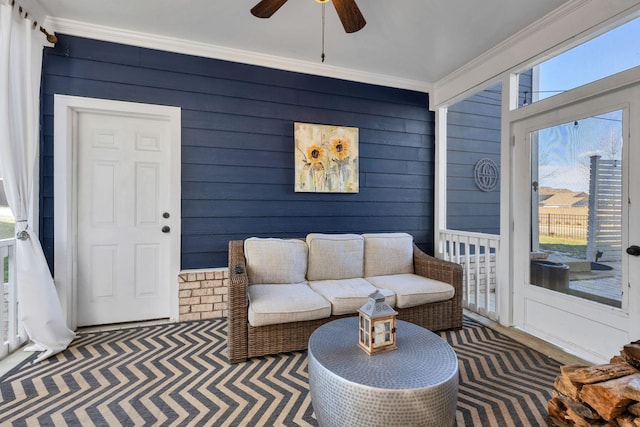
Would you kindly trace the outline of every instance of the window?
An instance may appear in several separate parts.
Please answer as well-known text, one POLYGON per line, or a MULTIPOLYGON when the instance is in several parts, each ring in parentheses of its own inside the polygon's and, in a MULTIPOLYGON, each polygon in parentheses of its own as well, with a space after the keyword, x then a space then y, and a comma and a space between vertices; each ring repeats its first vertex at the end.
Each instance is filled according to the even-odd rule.
POLYGON ((531 92, 521 85, 518 106, 520 107, 573 89, 640 65, 640 44, 636 43, 640 36, 640 18, 637 18, 540 64, 533 68, 533 78, 531 92))

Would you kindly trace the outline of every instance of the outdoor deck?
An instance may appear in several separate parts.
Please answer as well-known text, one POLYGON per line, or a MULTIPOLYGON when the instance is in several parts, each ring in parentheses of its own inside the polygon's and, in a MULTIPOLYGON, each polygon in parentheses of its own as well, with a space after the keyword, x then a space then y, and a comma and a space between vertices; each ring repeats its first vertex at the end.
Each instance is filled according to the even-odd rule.
POLYGON ((582 268, 581 264, 591 264, 587 261, 559 254, 551 254, 548 259, 550 261, 563 263, 569 265, 571 269, 569 275, 569 293, 576 296, 615 307, 620 308, 622 301, 622 263, 618 261, 616 262, 600 262, 599 264, 611 267, 611 270, 592 270, 588 268, 582 268))

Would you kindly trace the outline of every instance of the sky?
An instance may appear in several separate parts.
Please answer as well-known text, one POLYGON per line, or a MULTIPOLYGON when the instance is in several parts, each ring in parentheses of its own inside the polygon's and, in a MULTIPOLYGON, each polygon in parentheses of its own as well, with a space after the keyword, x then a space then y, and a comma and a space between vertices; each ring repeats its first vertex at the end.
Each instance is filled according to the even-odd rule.
POLYGON ((622 110, 616 110, 611 112, 558 125, 538 131, 539 150, 538 154, 539 162, 538 180, 541 186, 557 188, 565 188, 576 191, 589 192, 590 163, 592 156, 598 156, 606 160, 621 160, 622 145, 622 110))
POLYGON ((561 91, 565 91, 636 66, 640 64, 640 18, 638 18, 547 61, 540 65, 540 99, 551 96, 561 91))
MULTIPOLYGON (((590 155, 600 155, 606 159, 621 159, 622 127, 622 112, 618 110, 613 112, 605 111, 592 118, 577 118, 573 121, 538 131, 539 149, 539 184, 545 186, 588 192, 589 180, 589 170, 588 166, 590 155)), ((539 65, 539 99, 543 99, 631 68, 640 65, 640 18, 639 18, 585 43, 539 65)))

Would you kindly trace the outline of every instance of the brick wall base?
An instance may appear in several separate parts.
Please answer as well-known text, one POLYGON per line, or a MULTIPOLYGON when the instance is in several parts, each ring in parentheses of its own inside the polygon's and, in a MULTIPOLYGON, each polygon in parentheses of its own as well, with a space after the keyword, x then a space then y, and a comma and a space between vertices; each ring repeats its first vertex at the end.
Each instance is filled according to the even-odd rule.
POLYGON ((179 321, 188 321, 224 317, 228 317, 228 295, 229 277, 227 268, 218 268, 209 270, 185 271, 181 272, 178 276, 179 288, 179 321))

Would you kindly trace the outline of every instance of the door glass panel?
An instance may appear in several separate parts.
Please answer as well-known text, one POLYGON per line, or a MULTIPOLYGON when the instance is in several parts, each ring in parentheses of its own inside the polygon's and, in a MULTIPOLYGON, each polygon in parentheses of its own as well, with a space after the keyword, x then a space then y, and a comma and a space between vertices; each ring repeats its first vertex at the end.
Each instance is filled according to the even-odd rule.
POLYGON ((622 151, 622 111, 619 110, 580 119, 536 131, 531 133, 532 167, 531 203, 532 207, 530 281, 532 285, 541 287, 619 308, 622 304, 622 151))

